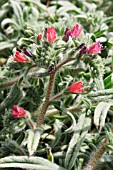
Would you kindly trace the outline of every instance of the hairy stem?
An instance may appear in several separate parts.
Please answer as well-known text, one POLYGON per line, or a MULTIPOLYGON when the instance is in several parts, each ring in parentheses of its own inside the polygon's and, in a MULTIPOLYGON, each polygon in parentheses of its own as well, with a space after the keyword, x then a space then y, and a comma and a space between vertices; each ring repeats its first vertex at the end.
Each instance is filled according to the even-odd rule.
POLYGON ((63 96, 63 93, 60 93, 56 95, 51 98, 50 101, 51 102, 58 99, 63 96))
POLYGON ((108 7, 105 11, 104 10, 105 14, 109 14, 111 11, 113 7, 113 1, 111 5, 110 3, 110 7, 109 5, 108 7))
POLYGON ((0 83, 0 89, 1 89, 12 86, 12 85, 18 81, 20 77, 18 77, 10 81, 2 83, 1 85, 0 83))
POLYGON ((47 0, 46 5, 47 9, 49 7, 50 1, 51 0, 47 0))
POLYGON ((52 72, 50 76, 48 88, 46 98, 44 103, 42 107, 41 113, 40 113, 38 121, 36 126, 37 128, 40 127, 42 123, 47 109, 49 105, 49 102, 52 90, 54 82, 55 72, 52 72))
POLYGON ((48 107, 50 103, 50 99, 52 90, 53 88, 55 75, 60 68, 65 64, 71 61, 75 60, 75 58, 67 58, 67 59, 63 61, 59 64, 56 66, 58 67, 54 68, 56 69, 51 72, 49 81, 48 88, 46 96, 45 101, 42 107, 41 113, 40 113, 38 121, 36 127, 39 128, 43 122, 44 117, 48 107))
POLYGON ((30 119, 25 118, 26 121, 30 128, 34 130, 35 129, 36 129, 34 122, 30 119))
POLYGON ((18 151, 22 156, 26 156, 26 154, 22 148, 20 147, 18 147, 18 151))
POLYGON ((68 58, 59 64, 57 66, 55 70, 56 71, 57 71, 65 64, 71 61, 75 60, 75 58, 68 58))
MULTIPOLYGON (((98 150, 90 161, 87 166, 84 170, 93 170, 93 169, 97 163, 100 158, 101 158, 103 154, 106 150, 106 147, 109 141, 108 141, 107 137, 106 137, 102 145, 98 150)), ((112 134, 113 132, 113 127, 112 129, 112 134)))
POLYGON ((106 149, 106 144, 107 146, 108 142, 107 138, 106 138, 103 143, 102 145, 93 157, 90 161, 87 166, 84 170, 93 170, 93 169, 95 166, 97 162, 102 156, 106 149))

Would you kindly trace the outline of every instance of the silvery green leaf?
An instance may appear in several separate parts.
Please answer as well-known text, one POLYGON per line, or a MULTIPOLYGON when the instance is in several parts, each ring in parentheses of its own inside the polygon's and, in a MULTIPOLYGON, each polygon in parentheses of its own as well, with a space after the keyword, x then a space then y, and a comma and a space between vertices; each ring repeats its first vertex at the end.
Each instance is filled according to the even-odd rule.
POLYGON ((36 130, 29 129, 28 131, 28 135, 27 146, 29 153, 30 156, 33 155, 36 150, 39 143, 41 132, 42 134, 42 130, 40 129, 34 129, 36 130))
POLYGON ((76 126, 76 130, 73 135, 71 140, 70 141, 66 155, 65 160, 65 167, 69 170, 71 170, 75 163, 77 156, 79 152, 79 150, 84 140, 90 126, 91 122, 90 118, 85 118, 85 113, 82 113, 79 118, 78 122, 76 126))
POLYGON ((97 128, 99 127, 100 123, 100 117, 104 106, 106 106, 106 102, 100 102, 97 106, 94 112, 94 123, 97 128))
POLYGON ((0 160, 0 168, 19 168, 33 170, 53 170, 51 169, 58 170, 67 170, 62 167, 57 165, 58 164, 53 163, 48 160, 41 157, 36 157, 20 156, 8 156, 10 157, 5 157, 1 159, 0 160))

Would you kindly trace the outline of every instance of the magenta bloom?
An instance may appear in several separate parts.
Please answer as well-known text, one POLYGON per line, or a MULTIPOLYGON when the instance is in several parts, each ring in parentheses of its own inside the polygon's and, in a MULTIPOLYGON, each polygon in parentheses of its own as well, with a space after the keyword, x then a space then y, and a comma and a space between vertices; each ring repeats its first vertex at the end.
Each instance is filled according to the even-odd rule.
POLYGON ((56 30, 52 27, 48 27, 50 28, 46 28, 45 31, 45 37, 47 38, 48 42, 54 42, 56 39, 56 30))
POLYGON ((68 87, 67 92, 76 93, 84 92, 84 88, 82 87, 82 83, 83 82, 80 81, 76 82, 69 86, 69 89, 68 87))
POLYGON ((23 55, 18 51, 15 52, 15 58, 14 56, 13 60, 21 63, 25 62, 29 62, 29 61, 26 56, 23 55))
POLYGON ((80 35, 82 31, 82 29, 79 24, 75 24, 74 28, 71 29, 71 36, 75 38, 76 37, 80 35))
POLYGON ((23 108, 16 105, 14 105, 13 109, 12 107, 12 112, 11 113, 14 118, 17 118, 24 117, 26 114, 25 110, 23 108))
POLYGON ((74 38, 80 35, 82 31, 82 29, 79 24, 75 24, 75 26, 71 29, 66 28, 65 32, 64 33, 64 38, 62 39, 67 40, 69 39, 69 36, 74 37, 74 38))
POLYGON ((91 54, 101 53, 102 48, 102 44, 101 46, 100 41, 98 41, 96 42, 89 47, 88 52, 91 54))

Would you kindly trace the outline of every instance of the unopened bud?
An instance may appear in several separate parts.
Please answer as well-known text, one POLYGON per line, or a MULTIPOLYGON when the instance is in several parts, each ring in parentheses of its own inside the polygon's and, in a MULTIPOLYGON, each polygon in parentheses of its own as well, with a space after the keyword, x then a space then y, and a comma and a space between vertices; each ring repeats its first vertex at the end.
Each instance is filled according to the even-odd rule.
POLYGON ((42 33, 39 33, 37 36, 39 41, 40 40, 42 39, 42 33))

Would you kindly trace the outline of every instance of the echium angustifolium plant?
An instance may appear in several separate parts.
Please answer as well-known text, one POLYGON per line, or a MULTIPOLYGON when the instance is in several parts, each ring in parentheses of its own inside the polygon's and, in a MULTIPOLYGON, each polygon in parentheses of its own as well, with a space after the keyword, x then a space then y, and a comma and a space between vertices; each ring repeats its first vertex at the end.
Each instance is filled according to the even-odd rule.
MULTIPOLYGON (((105 119, 110 106, 112 106, 111 94, 113 93, 112 89, 108 90, 104 89, 103 79, 105 72, 104 61, 100 55, 103 48, 99 40, 94 42, 90 34, 84 32, 84 28, 78 23, 69 24, 73 26, 66 26, 65 20, 62 31, 57 23, 44 26, 41 30, 37 30, 37 34, 32 31, 32 36, 26 39, 22 38, 18 41, 19 46, 14 49, 12 56, 9 57, 4 75, 15 79, 4 82, 0 87, 2 89, 7 89, 2 91, 2 101, 0 106, 1 120, 1 132, 0 139, 1 143, 0 162, 0 167, 15 167, 35 169, 65 169, 69 170, 81 167, 81 170, 86 165, 86 170, 93 169, 97 161, 103 154, 108 143, 107 137, 103 144, 99 137, 99 135, 91 123, 93 121, 100 133, 102 132, 102 138, 106 133, 102 131, 105 124, 105 119), (102 144, 102 146, 99 151, 95 146, 102 144), (90 158, 90 152, 94 152, 94 153, 90 158), (5 92, 7 92, 8 96, 5 96, 5 92), (7 75, 9 70, 10 74, 7 75)), ((111 131, 109 126, 107 126, 109 134, 107 134, 109 141, 111 140, 110 135, 111 131)))

